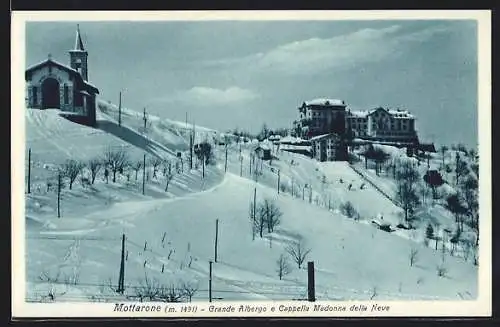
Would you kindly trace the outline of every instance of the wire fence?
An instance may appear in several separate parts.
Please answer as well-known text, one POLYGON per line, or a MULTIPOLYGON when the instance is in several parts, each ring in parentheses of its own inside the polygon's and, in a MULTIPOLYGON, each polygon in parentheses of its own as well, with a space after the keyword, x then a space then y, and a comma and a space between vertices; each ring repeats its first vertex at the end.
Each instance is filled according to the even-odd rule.
MULTIPOLYGON (((199 280, 184 281, 180 279, 176 281, 169 280, 169 273, 165 274, 167 282, 163 282, 163 277, 159 273, 158 267, 148 266, 149 270, 157 270, 157 278, 153 277, 138 278, 133 282, 124 282, 125 293, 121 294, 117 292, 117 283, 111 279, 105 282, 73 280, 56 276, 41 275, 38 279, 32 277, 26 281, 31 284, 25 298, 29 302, 73 301, 88 302, 107 302, 128 300, 142 302, 148 298, 144 295, 148 287, 155 287, 172 292, 180 296, 176 301, 185 302, 192 300, 208 301, 211 290, 213 300, 265 298, 276 300, 307 300, 307 286, 305 281, 287 280, 283 284, 269 281, 263 281, 241 280, 212 276, 213 286, 210 291, 208 284, 208 272, 198 267, 189 267, 195 275, 202 276, 206 279, 206 286, 201 285, 199 280), (192 292, 189 297, 184 294, 186 287, 190 287, 192 292)), ((470 299, 474 297, 468 292, 458 292, 456 297, 443 297, 392 291, 374 288, 349 288, 344 286, 324 285, 317 285, 315 299, 320 300, 365 300, 382 297, 389 299, 445 300, 470 299)), ((28 235, 28 238, 38 240, 63 241, 116 242, 115 250, 120 247, 122 237, 112 237, 61 235, 28 235)), ((139 249, 141 253, 150 253, 161 262, 178 263, 183 259, 173 258, 168 259, 166 255, 126 237, 125 244, 139 249)), ((141 266, 141 261, 127 260, 126 266, 133 265, 141 266)), ((62 266, 68 265, 64 262, 62 266)), ((318 273, 322 271, 315 269, 318 273)))

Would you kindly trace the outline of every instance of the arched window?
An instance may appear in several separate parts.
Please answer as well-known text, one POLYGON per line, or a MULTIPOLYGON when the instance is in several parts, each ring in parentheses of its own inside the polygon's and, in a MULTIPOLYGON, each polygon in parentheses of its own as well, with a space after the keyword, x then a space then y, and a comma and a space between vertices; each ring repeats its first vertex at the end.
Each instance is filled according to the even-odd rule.
POLYGON ((37 105, 38 101, 37 96, 37 91, 38 91, 36 86, 33 86, 32 89, 32 97, 33 105, 37 105))

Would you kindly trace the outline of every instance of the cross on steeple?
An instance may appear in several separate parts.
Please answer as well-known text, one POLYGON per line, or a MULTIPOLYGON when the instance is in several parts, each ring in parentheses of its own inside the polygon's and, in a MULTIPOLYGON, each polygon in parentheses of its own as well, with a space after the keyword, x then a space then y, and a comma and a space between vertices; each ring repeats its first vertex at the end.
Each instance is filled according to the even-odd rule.
POLYGON ((51 60, 52 58, 52 56, 50 52, 48 55, 48 60, 51 60))

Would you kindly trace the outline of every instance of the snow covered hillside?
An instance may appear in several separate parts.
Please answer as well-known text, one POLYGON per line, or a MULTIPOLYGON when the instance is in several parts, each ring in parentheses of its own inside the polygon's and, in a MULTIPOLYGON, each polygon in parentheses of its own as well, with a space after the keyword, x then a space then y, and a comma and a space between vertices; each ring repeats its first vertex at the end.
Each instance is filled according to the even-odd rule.
MULTIPOLYGON (((477 268, 471 262, 425 245, 419 237, 404 229, 388 232, 375 227, 372 221, 388 221, 393 227, 400 221, 402 209, 344 162, 320 163, 304 156, 281 151, 271 144, 274 158, 271 162, 251 161, 254 144, 232 142, 227 149, 213 140, 225 134, 196 125, 196 143, 206 140, 212 144, 216 164, 207 165, 203 176, 203 166, 197 162, 190 170, 185 160, 179 165, 177 153, 187 159, 191 126, 148 115, 145 131, 142 112, 123 110, 122 126, 118 126, 116 106, 100 101, 97 128, 81 126, 62 118, 57 110, 26 109, 26 150, 31 149, 31 193, 26 195, 26 296, 28 301, 85 301, 148 300, 148 288, 168 290, 177 300, 208 301, 209 260, 214 261, 215 223, 219 221, 217 260, 213 265, 213 300, 302 299, 307 298, 307 261, 315 261, 316 296, 319 300, 388 299, 453 300, 472 299, 477 296, 477 268), (124 150, 132 163, 141 162, 145 153, 148 159, 144 177, 142 167, 136 171, 128 166, 117 174, 117 181, 106 180, 101 168, 93 184, 78 178, 69 190, 68 184, 61 191, 61 218, 57 216, 56 176, 59 166, 71 159, 87 163, 94 158, 101 158, 109 148, 124 150), (250 216, 255 189, 257 206, 267 199, 282 213, 275 227, 264 226, 261 238, 250 216), (122 295, 116 292, 120 266, 122 235, 125 235, 125 289, 122 295), (310 250, 300 268, 290 255, 290 248, 310 250), (282 278, 278 276, 280 255, 286 263, 282 278), (174 175, 170 181, 166 162, 175 163, 174 175), (351 215, 345 207, 349 201, 358 213, 351 215), (156 171, 153 162, 155 157, 162 160, 156 171), (142 195, 143 176, 145 191, 142 195)), ((81 175, 90 178, 90 171, 86 167, 81 175)))

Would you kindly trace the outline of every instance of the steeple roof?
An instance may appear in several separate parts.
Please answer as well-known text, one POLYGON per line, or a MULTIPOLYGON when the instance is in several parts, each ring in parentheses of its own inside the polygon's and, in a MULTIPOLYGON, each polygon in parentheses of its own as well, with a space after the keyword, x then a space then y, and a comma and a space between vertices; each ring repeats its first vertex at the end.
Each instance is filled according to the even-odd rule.
POLYGON ((81 38, 79 27, 79 25, 77 25, 76 37, 75 42, 75 46, 73 51, 85 51, 82 39, 81 38))

